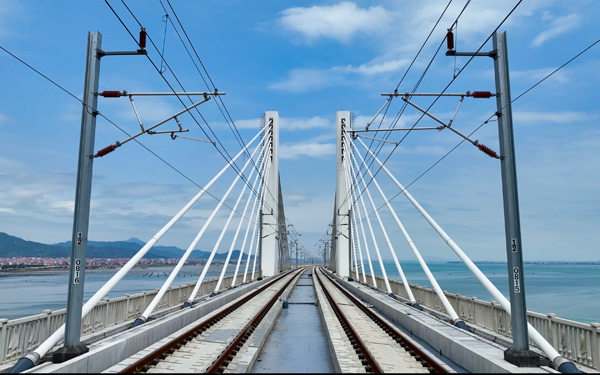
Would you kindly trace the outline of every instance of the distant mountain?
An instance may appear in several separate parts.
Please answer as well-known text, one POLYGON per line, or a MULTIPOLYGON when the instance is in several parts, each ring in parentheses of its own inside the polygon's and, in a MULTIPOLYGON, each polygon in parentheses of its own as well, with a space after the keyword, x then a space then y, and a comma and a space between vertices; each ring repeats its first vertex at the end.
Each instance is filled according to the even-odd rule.
POLYGON ((132 237, 125 242, 128 242, 143 246, 144 244, 145 246, 145 242, 137 238, 132 237))
POLYGON ((70 249, 57 246, 43 244, 31 241, 27 241, 15 236, 11 236, 0 231, 0 257, 21 257, 25 256, 54 258, 63 257, 69 257, 70 249))
MULTIPOLYGON (((51 258, 70 257, 71 247, 71 241, 68 241, 55 244, 44 244, 26 240, 0 232, 0 257, 46 257, 51 258)), ((142 248, 146 243, 136 238, 131 238, 126 241, 88 241, 87 254, 87 258, 130 258, 142 248)), ((152 259, 161 258, 179 258, 184 254, 185 250, 172 246, 155 246, 143 257, 152 259)), ((190 259, 208 259, 210 252, 195 249, 190 255, 190 259)), ((214 258, 218 260, 224 260, 228 254, 224 253, 217 253, 214 258)), ((239 256, 239 250, 232 251, 232 259, 237 259, 239 256)))

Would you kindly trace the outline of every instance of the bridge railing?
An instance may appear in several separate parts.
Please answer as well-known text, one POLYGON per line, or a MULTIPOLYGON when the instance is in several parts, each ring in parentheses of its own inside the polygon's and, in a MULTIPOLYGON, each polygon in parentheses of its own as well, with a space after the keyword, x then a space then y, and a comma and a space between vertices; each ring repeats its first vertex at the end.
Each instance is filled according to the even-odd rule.
MULTIPOLYGON (((11 320, 5 319, 0 319, 0 365, 13 362, 34 350, 66 322, 66 309, 56 311, 45 310, 40 314, 11 320)), ((82 321, 82 328, 81 335, 84 336, 127 321, 131 321, 140 316, 158 292, 157 290, 126 295, 116 298, 107 298, 101 301, 82 321)), ((196 283, 171 287, 162 298, 155 311, 159 311, 166 308, 183 304, 189 297, 196 283)), ((198 293, 199 296, 204 296, 213 292, 216 286, 217 279, 204 281, 198 293)), ((224 278, 220 289, 225 289, 231 286, 232 276, 224 278)))
MULTIPOLYGON (((528 321, 562 356, 575 362, 595 369, 600 371, 600 323, 587 324, 557 317, 554 313, 544 314, 528 311, 528 321)), ((511 337, 512 331, 510 315, 504 311, 499 303, 480 300, 474 297, 470 297, 444 292, 456 312, 463 321, 476 325, 506 337, 511 337)), ((417 302, 422 305, 445 314, 445 310, 440 299, 432 289, 422 286, 410 284, 411 289, 417 302)), ((408 299, 408 296, 401 282, 389 279, 393 294, 408 299)), ((383 278, 377 277, 377 281, 379 289, 385 289, 383 278)), ((529 345, 536 346, 531 340, 529 345)))

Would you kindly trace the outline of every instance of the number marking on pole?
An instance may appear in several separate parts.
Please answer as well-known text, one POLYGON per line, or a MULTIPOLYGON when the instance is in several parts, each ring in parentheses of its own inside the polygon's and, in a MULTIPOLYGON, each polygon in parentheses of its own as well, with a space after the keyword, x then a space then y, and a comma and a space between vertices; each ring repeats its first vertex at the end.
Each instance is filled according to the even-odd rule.
POLYGON ((75 262, 75 270, 74 281, 73 279, 74 284, 79 284, 80 280, 81 262, 81 260, 80 259, 76 259, 75 262))
POLYGON ((518 267, 514 267, 513 270, 514 290, 515 293, 519 293, 521 292, 520 277, 520 271, 518 267))

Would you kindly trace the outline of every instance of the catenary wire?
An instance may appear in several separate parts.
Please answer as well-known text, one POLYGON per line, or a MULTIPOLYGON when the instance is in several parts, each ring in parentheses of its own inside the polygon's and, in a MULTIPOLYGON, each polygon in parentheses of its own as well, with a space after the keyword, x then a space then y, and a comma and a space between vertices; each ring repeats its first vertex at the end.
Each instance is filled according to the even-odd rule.
MULTIPOLYGON (((572 62, 577 58, 597 44, 600 43, 600 39, 598 39, 573 57, 551 72, 530 87, 513 99, 511 100, 510 105, 528 93, 560 70, 572 62)), ((465 139, 463 139, 458 143, 444 155, 429 167, 405 187, 405 189, 400 191, 387 201, 390 202, 420 179, 465 142, 465 139)), ((492 121, 493 117, 495 117, 497 113, 494 113, 485 121, 467 135, 470 137, 482 128, 483 126, 492 121)), ((377 208, 378 211, 386 205, 384 204, 377 208)))
MULTIPOLYGON (((171 23, 178 37, 204 83, 210 91, 216 91, 217 89, 204 64, 200 58, 184 27, 178 17, 169 1, 169 6, 188 42, 194 52, 204 71, 211 85, 209 85, 190 52, 181 35, 170 17, 168 19, 171 23)), ((239 145, 243 148, 245 148, 245 143, 226 107, 220 95, 215 98, 215 103, 236 138, 239 145), (231 124, 224 112, 224 110, 228 114, 231 124)), ((245 153, 251 160, 254 169, 258 171, 259 174, 263 172, 258 170, 256 163, 252 158, 247 149, 245 153)), ((162 0, 159 0, 160 4, 167 15, 169 14, 163 3, 162 0)), ((135 16, 132 11, 128 8, 130 12, 139 24, 140 23, 135 16)), ((272 196, 272 191, 268 193, 272 196)), ((255 194, 257 193, 253 190, 252 190, 255 194)))
MULTIPOLYGON (((416 60, 440 22, 448 9, 452 1, 450 1, 446 6, 437 20, 429 34, 403 76, 396 87, 396 91, 401 84, 416 60)), ((435 53, 430 60, 426 68, 413 88, 412 92, 415 92, 424 78, 441 48, 445 40, 442 40, 435 53)), ((407 105, 406 102, 392 121, 392 128, 396 126, 407 105)), ((453 25, 457 23, 459 18, 463 14, 470 2, 470 0, 468 0, 453 23, 453 25)), ((364 163, 370 160, 371 168, 374 161, 374 159, 369 159, 371 155, 366 155, 365 160, 358 169, 362 171, 364 163)), ((383 143, 377 147, 379 148, 374 153, 377 157, 383 148, 383 143)), ((391 132, 384 132, 384 139, 387 140, 391 134, 391 132)), ((386 160, 387 161, 391 155, 399 145, 398 142, 386 160)), ((360 197, 363 193, 365 189, 362 189, 356 198, 360 197)), ((381 169, 381 167, 375 172, 374 177, 378 174, 381 169)), ((418 121, 416 122, 411 129, 415 127, 418 123, 418 121)), ((373 141, 370 142, 369 148, 373 145, 373 141)), ((368 186, 372 183, 369 181, 368 186)), ((406 138, 407 134, 402 138, 406 138)), ((362 178, 366 178, 364 174, 362 178)), ((346 197, 348 200, 350 197, 346 197)), ((380 126, 383 121, 382 119, 380 126)))
MULTIPOLYGON (((220 146, 222 147, 223 151, 220 150, 215 143, 215 148, 228 163, 231 159, 231 156, 204 117, 199 111, 197 107, 196 110, 204 122, 207 127, 213 135, 220 146), (226 157, 223 152, 227 155, 226 157)), ((105 2, 134 41, 138 43, 136 38, 116 11, 107 0, 105 2)), ((151 58, 147 54, 146 56, 155 69, 171 90, 173 93, 175 90, 151 58)), ((181 88, 185 91, 185 89, 165 59, 161 56, 163 59, 165 64, 181 88)), ((211 138, 191 112, 188 112, 192 118, 208 139, 212 140, 211 138)), ((249 183, 244 175, 240 173, 239 166, 233 162, 232 167, 237 173, 241 175, 242 180, 248 185, 249 183)), ((140 27, 143 26, 135 15, 123 0, 121 0, 123 4, 140 27)), ((160 55, 160 51, 148 33, 147 34, 148 38, 159 55, 160 55)), ((180 97, 178 95, 178 99, 184 107, 185 105, 180 97)), ((252 188, 253 194, 258 194, 252 188)), ((191 101, 191 98, 187 98, 191 101)))
MULTIPOLYGON (((182 37, 170 18, 169 19, 180 40, 196 69, 206 86, 210 89, 216 90, 216 86, 207 70, 183 25, 169 0, 166 0, 181 29, 194 53, 211 85, 209 86, 184 42, 182 37)), ((216 99, 221 102, 221 106, 215 99, 215 102, 226 122, 234 134, 241 147, 245 148, 245 143, 234 121, 221 96, 218 96, 216 99)), ((161 0, 159 1, 164 11, 168 14, 167 10, 161 0)), ((252 158, 246 149, 246 153, 251 160, 252 158)), ((256 163, 252 161, 254 168, 257 169, 256 163)), ((269 194, 273 197, 273 193, 269 190, 269 194)), ((290 221, 289 220, 286 216, 286 221, 290 221)))
MULTIPOLYGON (((475 53, 478 53, 492 37, 497 31, 506 21, 512 14, 522 2, 524 0, 519 0, 515 5, 494 30, 486 39, 477 50, 475 53)), ((441 92, 444 93, 452 84, 456 79, 464 70, 468 66, 475 56, 471 56, 462 68, 454 76, 441 92)), ((384 166, 390 158, 394 152, 402 142, 408 136, 409 130, 402 138, 393 148, 382 163, 384 166)), ((425 111, 428 112, 439 99, 442 96, 438 96, 429 106, 425 111)), ((411 128, 411 130, 416 126, 425 115, 423 113, 419 118, 413 125, 411 128)), ((375 178, 382 168, 381 165, 374 174, 373 178, 375 178)), ((385 206, 380 206, 377 210, 382 208, 385 206)), ((360 193, 361 195, 364 191, 364 188, 360 193)), ((373 215, 372 212, 369 216, 373 215)))
MULTIPOLYGON (((174 10, 169 1, 169 5, 179 23, 179 24, 195 54, 203 68, 207 76, 211 83, 212 87, 216 90, 216 87, 209 74, 197 53, 197 52, 187 34, 184 28, 174 10)), ((220 96, 216 97, 220 100, 231 121, 230 130, 232 125, 233 125, 232 133, 233 132, 239 136, 238 141, 242 147, 245 147, 245 143, 242 138, 225 105, 220 96)), ((107 4, 133 39, 136 41, 134 36, 116 12, 108 2, 108 0, 104 0, 107 4)), ((196 110, 202 118, 209 129, 223 148, 226 154, 231 158, 231 157, 214 132, 208 123, 201 114, 196 107, 196 110)), ((127 5, 124 0, 121 1, 131 15, 141 28, 142 27, 141 23, 130 8, 127 5)), ((172 70, 164 58, 164 56, 161 56, 165 62, 165 64, 173 76, 177 81, 182 88, 183 89, 181 82, 177 78, 172 70)), ((252 187, 247 180, 245 176, 241 174, 242 179, 249 187, 252 192, 256 195, 257 193, 252 187)), ((173 24, 173 26, 179 37, 181 41, 189 56, 189 52, 179 33, 173 24)), ((161 54, 149 35, 146 35, 152 44, 159 55, 161 54)), ((169 86, 173 92, 174 91, 170 84, 167 82, 165 77, 161 73, 161 76, 169 86)), ((208 88, 209 87, 201 73, 198 70, 198 72, 208 88)), ((158 69, 152 61, 148 55, 147 57, 151 62, 155 69, 158 69)), ((161 0, 159 0, 161 5, 166 13, 166 9, 163 4, 161 0)), ((253 160, 251 160, 254 168, 256 169, 256 162, 253 160)), ((286 222, 292 223, 287 216, 285 218, 286 222)), ((217 102, 217 105, 221 111, 222 115, 225 117, 221 108, 217 102)), ((267 189, 268 193, 273 197, 273 192, 267 189)), ((238 167, 234 163, 234 169, 240 174, 235 167, 238 167)), ((246 149, 246 154, 250 155, 249 153, 246 149)), ((266 204, 265 207, 269 208, 268 204, 266 204)), ((225 120, 229 123, 226 117, 225 120)), ((209 136, 204 132, 207 137, 209 136)), ((262 197, 261 200, 265 200, 262 197)), ((195 118, 193 119, 197 122, 195 118)), ((260 173, 262 171, 257 171, 260 173)), ((192 58, 195 66, 195 63, 192 58)))
MULTIPOLYGON (((0 48, 12 57, 31 70, 45 79, 80 103, 91 111, 96 111, 98 115, 129 137, 132 135, 102 113, 93 108, 64 87, 14 54, 2 46, 0 48)), ((198 188, 203 189, 203 187, 177 168, 168 162, 162 157, 145 145, 136 139, 132 139, 138 144, 166 165, 198 188)), ((219 201, 220 199, 208 191, 205 192, 214 199, 219 201)), ((224 205, 230 209, 232 209, 228 204, 224 205)))

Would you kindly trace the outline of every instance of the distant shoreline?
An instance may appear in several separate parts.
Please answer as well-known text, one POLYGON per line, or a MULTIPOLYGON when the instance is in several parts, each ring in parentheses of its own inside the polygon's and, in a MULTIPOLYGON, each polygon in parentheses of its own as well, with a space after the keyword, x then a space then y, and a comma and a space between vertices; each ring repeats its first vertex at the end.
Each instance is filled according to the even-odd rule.
MULTIPOLYGON (((25 265, 21 265, 18 267, 0 268, 0 273, 12 273, 38 271, 68 271, 70 266, 39 266, 33 265, 29 266, 25 265)), ((539 265, 543 264, 548 265, 600 265, 600 261, 524 261, 524 264, 534 264, 539 265)), ((86 270, 111 269, 118 269, 124 265, 87 265, 86 270)), ((133 266, 134 268, 139 269, 159 267, 169 266, 171 264, 145 264, 133 266)), ((501 261, 474 261, 475 264, 479 265, 483 264, 498 265, 496 264, 505 265, 508 263, 501 261)), ((436 261, 431 263, 456 264, 462 264, 462 261, 436 261)), ((417 261, 405 261, 405 262, 414 263, 417 261)))
MULTIPOLYGON (((600 265, 600 261, 524 261, 523 264, 534 264, 563 265, 600 265)), ((474 261, 475 264, 507 264, 507 262, 503 261, 474 261)), ((447 262, 440 262, 442 263, 459 264, 463 261, 449 261, 447 262)))
MULTIPOLYGON (((0 273, 12 273, 36 271, 68 271, 70 267, 66 266, 35 266, 28 266, 5 268, 0 268, 0 273)), ((122 267, 124 265, 90 265, 86 266, 86 270, 95 269, 117 269, 122 267)), ((145 264, 143 265, 137 265, 132 268, 141 269, 168 266, 170 264, 145 264)))

